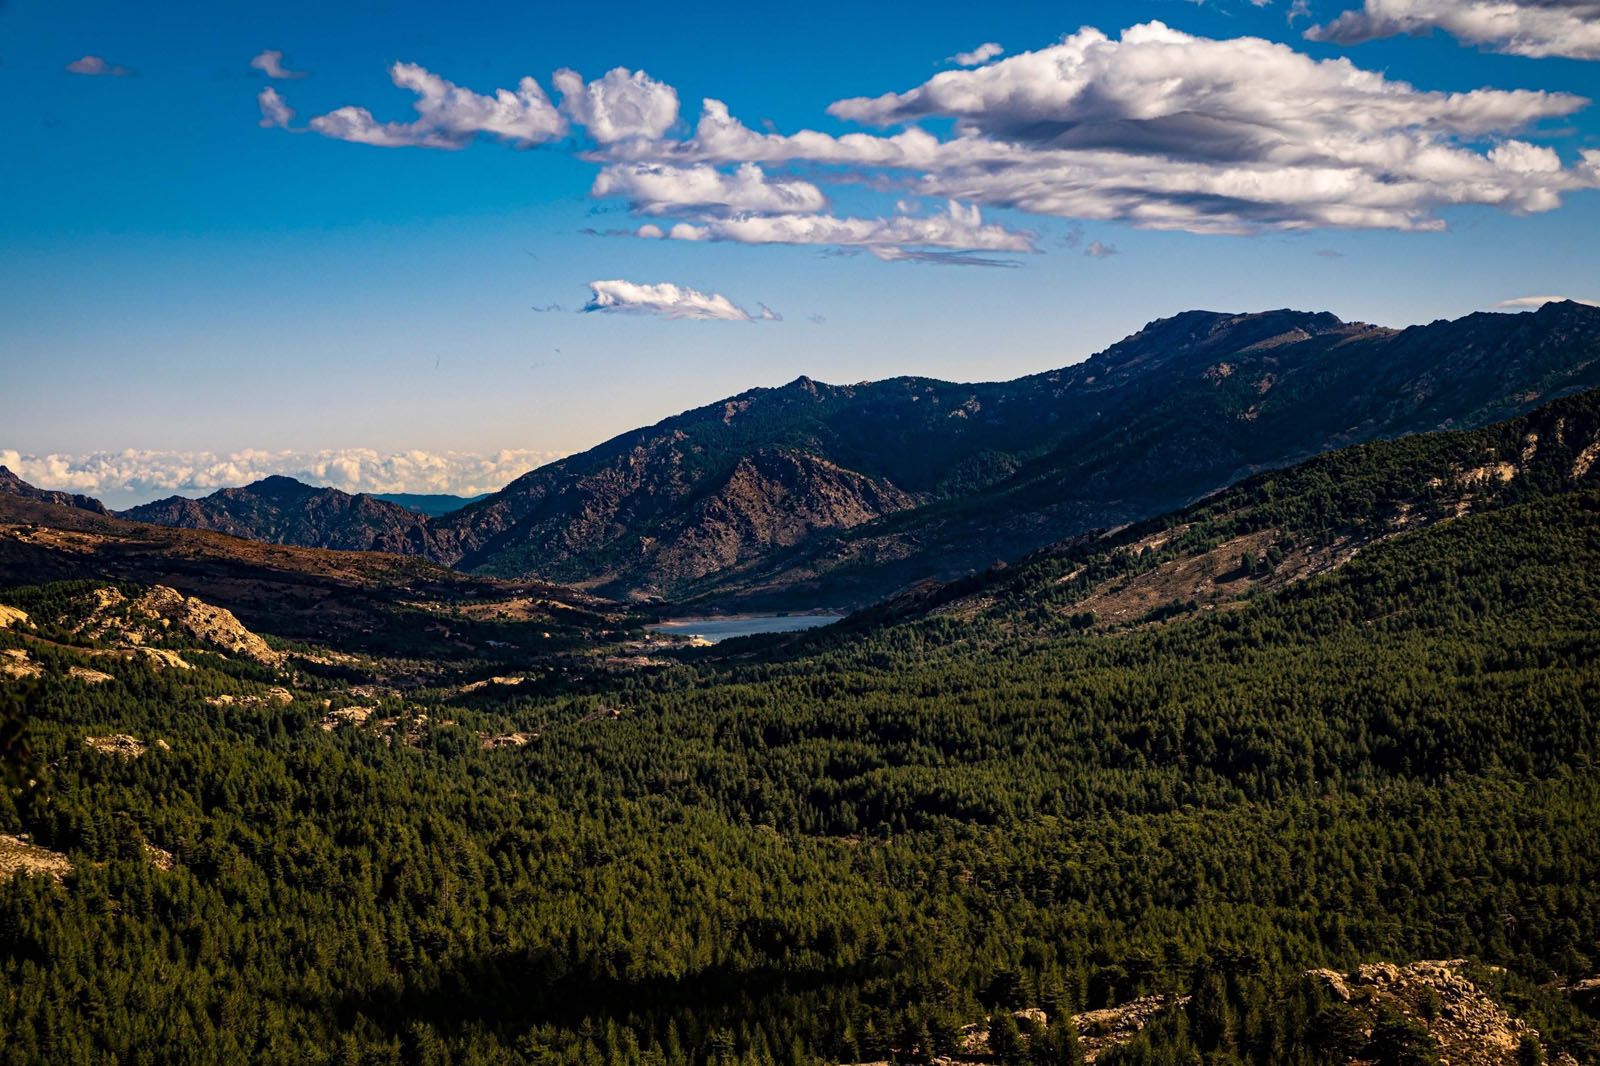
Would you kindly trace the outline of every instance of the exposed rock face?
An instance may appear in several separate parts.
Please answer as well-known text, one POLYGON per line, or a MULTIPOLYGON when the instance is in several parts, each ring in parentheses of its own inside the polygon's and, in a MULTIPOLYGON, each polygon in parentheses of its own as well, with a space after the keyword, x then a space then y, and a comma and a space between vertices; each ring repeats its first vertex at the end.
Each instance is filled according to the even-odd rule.
POLYGON ((294 699, 293 693, 283 687, 271 687, 265 694, 238 696, 231 694, 222 694, 205 698, 204 702, 212 706, 225 706, 256 707, 272 705, 286 706, 292 703, 294 699))
POLYGON ((42 668, 32 660, 24 649, 0 649, 0 678, 11 680, 23 680, 40 676, 43 672, 42 668))
POLYGON ((159 659, 166 665, 187 669, 189 665, 173 652, 141 647, 174 627, 203 642, 266 665, 281 664, 285 655, 269 647, 260 637, 246 629, 230 611, 191 597, 186 597, 172 588, 158 585, 131 599, 113 586, 93 590, 87 611, 71 623, 74 630, 98 639, 110 639, 127 646, 138 647, 152 659, 159 659))
POLYGON ((1515 1066, 1517 1047, 1526 1034, 1539 1035, 1495 1003, 1462 974, 1464 960, 1420 961, 1404 966, 1384 962, 1363 964, 1353 976, 1326 970, 1311 971, 1309 975, 1324 981, 1338 998, 1374 1016, 1387 1007, 1424 1026, 1438 1043, 1441 1061, 1456 1066, 1515 1066))
POLYGON ((0 465, 0 494, 16 495, 48 503, 80 509, 103 515, 111 513, 99 500, 82 495, 36 488, 21 479, 4 465, 0 465))
POLYGON ((0 834, 0 880, 8 880, 19 870, 35 875, 46 876, 59 880, 72 870, 71 862, 64 855, 35 845, 19 837, 0 834))
POLYGON ((85 738, 85 745, 91 749, 104 754, 129 759, 136 759, 143 756, 148 747, 134 736, 124 734, 103 736, 91 736, 85 738))
POLYGON ((27 613, 19 609, 0 604, 0 629, 9 628, 13 626, 28 628, 32 626, 31 619, 27 613))
POLYGON ((1170 997, 1154 995, 1142 997, 1113 1007, 1085 1012, 1074 1016, 1073 1020, 1079 1032, 1086 1063, 1093 1063, 1102 1052, 1131 1040, 1155 1017, 1163 1011, 1181 1006, 1188 1001, 1188 997, 1170 997))

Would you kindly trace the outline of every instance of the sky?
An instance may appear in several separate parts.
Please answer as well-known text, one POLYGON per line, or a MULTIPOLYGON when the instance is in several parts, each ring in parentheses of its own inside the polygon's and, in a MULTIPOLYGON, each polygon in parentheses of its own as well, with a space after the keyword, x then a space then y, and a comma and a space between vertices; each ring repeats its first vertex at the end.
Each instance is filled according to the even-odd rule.
POLYGON ((352 491, 485 492, 548 460, 727 395, 801 376, 844 383, 913 373, 955 380, 997 380, 1074 363, 1155 319, 1193 308, 1241 312, 1293 306, 1396 327, 1557 298, 1600 299, 1600 0, 1124 0, 1112 3, 867 5, 278 3, 257 5, 0 0, 0 92, 10 116, 0 172, 0 461, 39 486, 97 494, 116 507, 285 473, 352 491))

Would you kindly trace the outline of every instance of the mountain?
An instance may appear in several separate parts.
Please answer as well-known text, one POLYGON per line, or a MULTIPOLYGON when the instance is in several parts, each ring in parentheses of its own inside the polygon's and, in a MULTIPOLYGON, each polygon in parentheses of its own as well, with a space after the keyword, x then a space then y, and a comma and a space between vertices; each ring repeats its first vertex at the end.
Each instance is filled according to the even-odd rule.
POLYGON ((216 531, 270 543, 345 550, 368 550, 425 556, 431 554, 425 516, 402 505, 365 494, 352 495, 333 488, 317 488, 284 476, 271 476, 246 486, 223 489, 199 500, 175 496, 122 511, 121 518, 162 525, 216 531))
POLYGON ((87 496, 63 492, 39 489, 24 481, 4 465, 0 465, 0 495, 8 495, 85 510, 98 514, 110 514, 106 507, 98 500, 87 496))
POLYGON ((529 573, 582 584, 610 594, 777 604, 859 605, 924 579, 960 575, 1085 531, 1159 514, 1255 472, 1366 439, 1484 424, 1600 382, 1600 309, 1565 302, 1525 315, 1484 314, 1397 331, 1294 310, 1242 315, 1190 312, 1160 321, 1078 365, 1009 382, 961 385, 915 377, 837 387, 802 378, 779 389, 756 389, 628 434, 525 475, 494 496, 430 524, 436 558, 483 573, 529 573))
POLYGON ((811 643, 825 643, 888 624, 943 619, 966 627, 993 626, 1011 635, 1068 630, 1117 633, 1237 608, 1256 597, 1335 572, 1380 544, 1472 516, 1600 488, 1600 389, 1550 403, 1520 417, 1471 431, 1438 432, 1353 446, 1247 479, 1181 510, 1116 530, 1085 534, 1006 566, 942 585, 927 583, 862 612, 811 643))
POLYGON ((174 1046, 179 1061, 391 1062, 691 1066, 938 1062, 953 1066, 1458 1063, 1485 1066, 1600 1062, 1600 1025, 1589 1003, 1600 941, 1600 741, 1600 393, 1590 390, 1488 427, 1361 443, 1246 479, 1187 508, 1119 530, 1090 532, 1013 564, 901 598, 822 632, 671 651, 629 628, 540 661, 529 654, 567 616, 606 624, 597 604, 551 604, 558 591, 467 576, 412 557, 285 547, 125 521, 12 495, 0 504, 0 891, 0 1021, 7 1063, 138 1061, 138 1047, 174 1046))
POLYGON ((861 606, 925 580, 956 578, 1075 535, 1168 512, 1243 477, 1353 443, 1431 430, 1480 426, 1600 383, 1600 310, 1568 301, 1527 314, 1478 314, 1399 331, 1291 309, 1244 315, 1193 311, 1162 320, 1074 366, 1007 382, 962 384, 912 377, 840 386, 800 378, 781 388, 758 388, 631 432, 522 476, 499 492, 448 514, 426 519, 383 501, 276 479, 195 501, 172 499, 126 512, 139 520, 222 530, 269 541, 415 553, 467 571, 506 576, 536 575, 616 597, 762 608, 861 606))
POLYGON ((473 496, 461 496, 446 494, 386 493, 373 493, 372 498, 397 504, 415 513, 435 517, 458 510, 469 504, 485 498, 489 494, 480 494, 473 496))

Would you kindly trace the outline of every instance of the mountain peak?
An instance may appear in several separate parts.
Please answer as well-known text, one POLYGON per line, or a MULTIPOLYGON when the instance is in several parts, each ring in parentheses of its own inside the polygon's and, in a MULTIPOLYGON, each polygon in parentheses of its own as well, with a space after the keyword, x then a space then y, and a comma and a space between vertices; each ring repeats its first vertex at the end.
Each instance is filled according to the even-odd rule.
POLYGON ((407 554, 428 554, 427 517, 401 505, 363 494, 353 495, 331 487, 316 487, 284 475, 271 475, 241 487, 223 488, 199 500, 175 496, 124 511, 122 518, 184 528, 205 529, 269 542, 348 550, 376 550, 407 554))
POLYGON ((246 491, 258 495, 302 495, 339 490, 307 484, 287 475, 269 475, 233 491, 246 491))

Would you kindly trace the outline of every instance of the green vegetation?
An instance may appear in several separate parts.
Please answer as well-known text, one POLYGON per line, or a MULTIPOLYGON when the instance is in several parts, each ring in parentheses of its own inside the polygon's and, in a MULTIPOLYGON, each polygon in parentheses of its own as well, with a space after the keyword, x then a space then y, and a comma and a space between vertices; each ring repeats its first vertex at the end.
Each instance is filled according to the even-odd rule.
MULTIPOLYGON (((1244 1064, 1428 1063, 1437 1056, 1425 1026, 1396 1012, 1367 1027, 1303 971, 1383 959, 1477 957, 1484 986, 1580 1063, 1600 1058, 1596 1025, 1550 984, 1600 968, 1600 774, 1600 495, 1569 476, 1595 397, 1555 409, 1571 441, 1512 481, 1479 488, 1465 517, 1397 530, 1391 509, 1492 438, 1520 450, 1528 426, 1370 446, 1241 486, 1165 524, 1196 540, 1139 557, 1118 549, 1149 529, 1065 550, 804 638, 749 639, 657 671, 582 674, 465 694, 437 687, 385 696, 375 717, 429 716, 415 731, 324 724, 322 697, 216 707, 204 695, 263 692, 266 680, 196 651, 191 673, 97 659, 114 680, 94 686, 65 676, 78 651, 0 629, 0 649, 26 649, 45 671, 0 685, 0 719, 26 717, 36 785, 0 800, 0 829, 69 855, 75 867, 62 883, 22 875, 0 886, 0 1062, 570 1063, 574 1066, 783 1066, 881 1060, 924 1062, 956 1050, 963 1026, 996 1013, 993 1052, 1005 1066, 1073 1066, 1082 1054, 1067 1016, 1153 994, 1189 997, 1098 1062, 1244 1064), (1368 546, 1340 569, 1211 610, 1111 629, 1077 606, 1091 586, 1061 577, 1102 560, 1112 581, 1244 530, 1286 530, 1292 547, 1363 536, 1368 546), (116 732, 150 742, 138 759, 88 749, 83 739, 116 732), (479 733, 508 727, 538 734, 524 747, 485 751, 479 733), (989 606, 965 615, 925 612, 976 597, 989 606), (1012 1024, 1010 1009, 1040 1006, 1049 1021, 1012 1024), (150 862, 147 843, 172 854, 171 870, 150 862)), ((58 602, 62 590, 44 588, 7 601, 58 602)), ((337 707, 355 700, 324 678, 337 707)))

